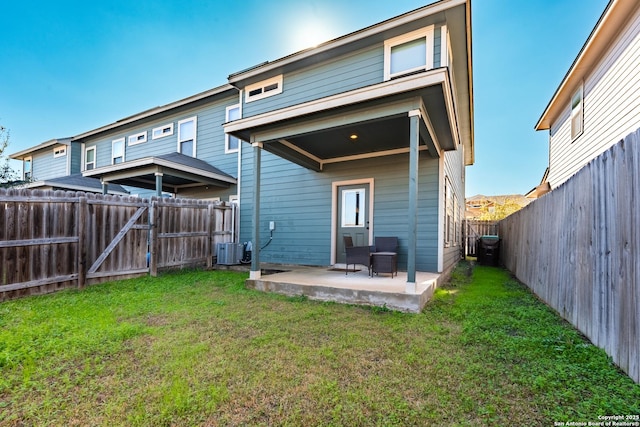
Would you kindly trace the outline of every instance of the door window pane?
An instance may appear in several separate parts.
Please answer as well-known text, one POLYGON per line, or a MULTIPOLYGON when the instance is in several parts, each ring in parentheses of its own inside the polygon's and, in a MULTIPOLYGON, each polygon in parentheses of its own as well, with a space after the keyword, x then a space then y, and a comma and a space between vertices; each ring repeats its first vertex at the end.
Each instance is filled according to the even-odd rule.
POLYGON ((365 211, 365 188, 360 189, 346 190, 342 191, 342 227, 364 227, 365 223, 364 213, 365 211))

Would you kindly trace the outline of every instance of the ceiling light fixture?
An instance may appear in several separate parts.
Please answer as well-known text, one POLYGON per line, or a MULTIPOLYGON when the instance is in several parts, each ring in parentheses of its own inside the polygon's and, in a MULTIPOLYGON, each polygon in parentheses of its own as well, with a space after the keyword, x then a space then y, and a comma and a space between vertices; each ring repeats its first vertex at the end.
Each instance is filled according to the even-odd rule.
POLYGON ((358 139, 358 135, 354 133, 355 134, 352 134, 348 137, 352 140, 354 140, 358 139))

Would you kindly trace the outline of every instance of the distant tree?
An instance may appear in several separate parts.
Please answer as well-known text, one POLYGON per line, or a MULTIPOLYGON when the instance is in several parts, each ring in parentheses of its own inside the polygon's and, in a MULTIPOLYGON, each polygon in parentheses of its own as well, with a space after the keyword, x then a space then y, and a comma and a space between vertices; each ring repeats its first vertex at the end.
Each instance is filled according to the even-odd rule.
POLYGON ((9 159, 5 152, 9 144, 10 135, 10 131, 4 126, 0 125, 0 186, 9 186, 16 182, 19 178, 18 173, 12 169, 9 163, 9 159))
POLYGON ((495 197, 483 204, 481 208, 481 216, 477 219, 484 220, 495 221, 503 219, 526 206, 526 202, 523 202, 521 198, 505 196, 506 197, 495 197))

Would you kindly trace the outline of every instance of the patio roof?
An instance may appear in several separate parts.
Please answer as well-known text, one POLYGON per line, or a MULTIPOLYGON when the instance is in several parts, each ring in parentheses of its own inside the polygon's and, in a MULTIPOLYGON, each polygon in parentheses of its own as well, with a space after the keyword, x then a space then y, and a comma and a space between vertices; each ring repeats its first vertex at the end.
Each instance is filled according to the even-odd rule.
POLYGON ((432 157, 440 157, 441 150, 456 150, 461 141, 447 68, 439 68, 422 73, 366 87, 345 93, 238 120, 225 124, 225 131, 251 143, 260 143, 264 149, 299 165, 320 172, 326 164, 409 152, 409 113, 416 110, 421 117, 420 134, 420 150, 427 150, 432 157))
POLYGON ((207 186, 226 188, 237 183, 237 179, 206 162, 180 153, 175 152, 163 155, 143 158, 112 165, 84 171, 83 176, 100 178, 103 183, 114 183, 159 191, 178 193, 182 190, 188 188, 207 186))

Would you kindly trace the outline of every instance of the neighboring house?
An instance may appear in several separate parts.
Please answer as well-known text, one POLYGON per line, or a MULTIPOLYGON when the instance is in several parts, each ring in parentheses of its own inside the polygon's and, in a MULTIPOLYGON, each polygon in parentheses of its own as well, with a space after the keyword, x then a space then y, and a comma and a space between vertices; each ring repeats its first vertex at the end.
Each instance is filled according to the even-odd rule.
POLYGON ((513 195, 499 195, 493 196, 477 195, 467 198, 465 202, 466 207, 465 214, 465 219, 481 219, 493 217, 497 219, 508 215, 526 206, 531 202, 530 198, 519 194, 513 195))
POLYGON ((636 0, 611 0, 536 125, 535 130, 549 130, 549 167, 547 179, 551 189, 556 188, 601 153, 640 127, 640 2, 636 0))
POLYGON ((406 269, 408 285, 415 282, 415 271, 447 272, 460 258, 459 236, 464 204, 464 167, 473 163, 474 157, 470 3, 463 0, 443 0, 298 53, 230 75, 229 83, 241 91, 241 117, 224 125, 226 132, 250 143, 241 148, 242 173, 240 197, 241 239, 254 242, 251 278, 260 278, 260 261, 288 264, 327 265, 344 262, 343 235, 350 234, 358 244, 372 244, 374 236, 398 236, 400 242, 398 263, 401 269, 406 269), (273 237, 268 241, 263 237, 267 232, 273 237))
POLYGON ((239 112, 239 95, 236 89, 227 84, 163 106, 154 108, 73 137, 72 141, 81 144, 82 154, 81 165, 83 177, 99 178, 107 188, 117 184, 152 190, 157 196, 167 191, 177 197, 187 197, 236 201, 238 192, 237 185, 239 140, 225 135, 221 124, 236 117, 239 112))
MULTIPOLYGON (((92 192, 102 192, 102 186, 99 180, 91 178, 86 178, 81 175, 81 148, 80 143, 74 141, 70 138, 60 138, 51 140, 10 155, 12 159, 22 161, 23 165, 22 179, 24 183, 19 186, 25 188, 47 190, 62 190, 92 192)), ((127 195, 127 190, 120 186, 111 188, 110 194, 127 195)))

